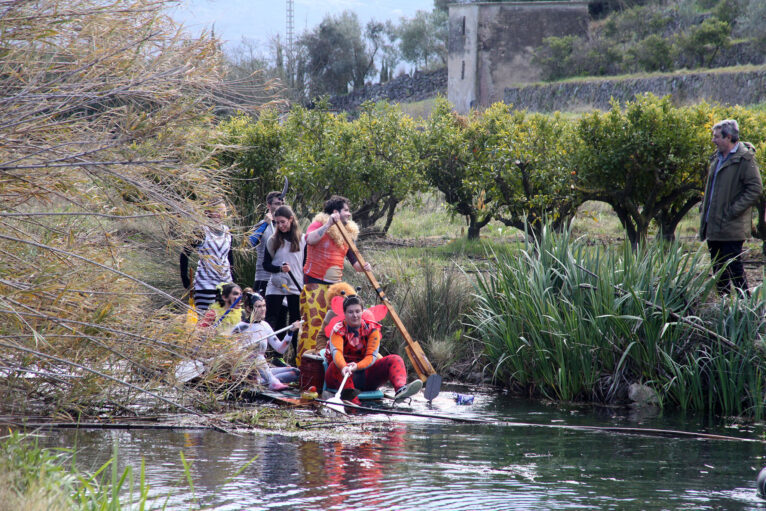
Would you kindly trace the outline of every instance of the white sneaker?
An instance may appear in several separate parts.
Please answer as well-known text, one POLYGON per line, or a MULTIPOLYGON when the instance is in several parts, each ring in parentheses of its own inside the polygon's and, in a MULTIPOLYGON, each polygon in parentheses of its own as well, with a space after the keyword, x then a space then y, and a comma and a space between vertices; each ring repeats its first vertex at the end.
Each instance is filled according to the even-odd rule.
POLYGON ((394 398, 394 402, 400 401, 413 395, 420 391, 423 385, 421 380, 417 379, 408 384, 404 385, 396 391, 394 398))

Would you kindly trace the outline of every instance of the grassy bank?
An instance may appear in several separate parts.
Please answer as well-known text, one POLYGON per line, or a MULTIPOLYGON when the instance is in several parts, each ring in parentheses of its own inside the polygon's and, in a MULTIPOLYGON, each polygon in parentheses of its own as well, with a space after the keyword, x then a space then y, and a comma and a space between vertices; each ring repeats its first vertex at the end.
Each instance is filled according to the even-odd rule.
POLYGON ((131 466, 120 472, 117 467, 117 456, 116 447, 113 457, 93 473, 80 471, 74 467, 74 451, 67 449, 48 449, 39 447, 32 436, 12 433, 0 440, 0 509, 8 510, 49 511, 89 510, 156 509, 148 503, 148 487, 145 482, 143 464, 137 474, 131 466))
POLYGON ((661 406, 731 415, 763 417, 766 395, 763 335, 766 331, 766 291, 759 285, 749 297, 718 298, 713 292, 714 282, 709 277, 709 265, 703 250, 687 251, 680 245, 650 244, 634 252, 626 244, 602 247, 546 231, 536 244, 530 243, 516 254, 497 254, 497 273, 479 274, 475 313, 468 316, 470 325, 481 337, 497 381, 523 392, 557 400, 581 400, 608 403, 627 403, 630 385, 636 383, 652 388, 661 406))

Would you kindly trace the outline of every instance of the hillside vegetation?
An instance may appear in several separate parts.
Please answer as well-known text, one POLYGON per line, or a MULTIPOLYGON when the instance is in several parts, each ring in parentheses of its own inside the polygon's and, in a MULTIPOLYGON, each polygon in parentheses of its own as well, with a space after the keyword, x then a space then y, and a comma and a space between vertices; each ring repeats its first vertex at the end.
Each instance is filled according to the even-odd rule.
POLYGON ((606 18, 592 21, 588 37, 569 36, 545 38, 543 46, 536 49, 536 61, 543 69, 544 80, 554 80, 575 76, 595 76, 729 66, 736 64, 759 64, 763 62, 763 51, 766 46, 766 27, 762 22, 766 17, 766 3, 759 0, 676 0, 661 2, 655 0, 610 14, 606 18))

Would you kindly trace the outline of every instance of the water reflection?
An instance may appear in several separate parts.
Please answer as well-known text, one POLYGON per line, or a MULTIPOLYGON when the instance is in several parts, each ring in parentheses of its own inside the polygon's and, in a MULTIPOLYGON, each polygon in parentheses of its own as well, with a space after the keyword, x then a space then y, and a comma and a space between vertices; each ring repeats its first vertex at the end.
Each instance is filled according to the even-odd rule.
MULTIPOLYGON (((523 426, 462 424, 396 418, 378 419, 380 427, 357 444, 306 442, 282 436, 247 435, 240 437, 207 431, 111 431, 55 432, 47 440, 53 445, 77 446, 79 464, 93 469, 111 456, 113 441, 118 443, 122 463, 138 467, 145 458, 151 493, 161 505, 168 498, 168 509, 186 509, 197 506, 207 509, 541 509, 725 509, 766 510, 766 505, 755 494, 755 477, 764 463, 765 447, 759 444, 656 437, 523 426), (180 459, 181 450, 189 463, 195 491, 189 488, 180 459), (256 455, 256 461, 242 469, 256 455)), ((553 424, 607 425, 697 430, 726 434, 733 433, 705 418, 662 414, 639 414, 623 410, 552 406, 500 396, 480 395, 472 408, 455 406, 447 399, 435 405, 444 413, 490 417, 508 421, 553 424)), ((762 427, 751 427, 746 435, 763 437, 762 427)))

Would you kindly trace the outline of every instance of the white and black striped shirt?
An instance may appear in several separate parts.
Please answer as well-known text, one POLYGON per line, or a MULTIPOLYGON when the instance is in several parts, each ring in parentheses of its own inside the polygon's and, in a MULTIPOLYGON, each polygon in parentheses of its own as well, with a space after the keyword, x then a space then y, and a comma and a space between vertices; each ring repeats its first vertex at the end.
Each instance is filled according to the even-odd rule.
POLYGON ((222 231, 215 231, 207 227, 203 227, 205 237, 203 241, 197 248, 199 255, 199 260, 194 279, 194 290, 214 289, 221 282, 227 283, 233 280, 228 256, 231 249, 231 235, 227 226, 222 225, 222 231))

